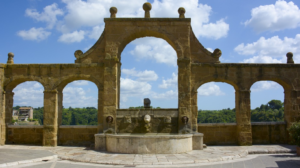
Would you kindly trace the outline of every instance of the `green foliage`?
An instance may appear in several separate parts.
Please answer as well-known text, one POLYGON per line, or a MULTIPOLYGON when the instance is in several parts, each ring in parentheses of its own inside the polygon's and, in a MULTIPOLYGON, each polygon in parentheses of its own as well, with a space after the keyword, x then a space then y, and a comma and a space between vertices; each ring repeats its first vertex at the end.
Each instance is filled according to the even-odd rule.
MULTIPOLYGON (((284 110, 283 103, 279 100, 271 100, 266 105, 262 104, 261 106, 251 110, 251 122, 261 122, 280 121, 284 121, 284 110)), ((235 109, 233 109, 227 108, 229 109, 217 110, 199 110, 198 113, 198 123, 232 123, 236 122, 236 114, 235 109)))
POLYGON ((62 125, 97 125, 97 115, 98 111, 97 109, 93 107, 79 108, 74 108, 70 107, 68 108, 64 108, 62 114, 62 125))
POLYGON ((37 122, 41 125, 43 125, 43 114, 44 108, 42 107, 37 107, 39 108, 34 108, 33 111, 33 119, 39 121, 37 122))
POLYGON ((299 122, 293 123, 289 129, 288 130, 290 135, 292 139, 292 143, 295 143, 299 148, 300 146, 300 120, 299 122))

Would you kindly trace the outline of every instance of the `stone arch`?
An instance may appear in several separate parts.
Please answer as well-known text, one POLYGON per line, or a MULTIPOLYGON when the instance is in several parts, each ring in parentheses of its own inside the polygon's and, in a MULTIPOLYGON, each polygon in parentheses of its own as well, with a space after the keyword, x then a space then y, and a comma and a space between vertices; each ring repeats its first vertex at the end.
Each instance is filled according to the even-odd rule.
POLYGON ((99 90, 103 89, 103 85, 95 78, 89 75, 78 75, 76 76, 72 76, 64 77, 59 81, 60 82, 56 84, 55 87, 58 91, 62 91, 65 87, 67 85, 72 82, 79 80, 85 80, 89 81, 93 83, 97 86, 98 90, 99 90))
POLYGON ((166 41, 175 51, 177 55, 177 58, 183 57, 183 51, 182 47, 179 42, 179 41, 175 39, 170 36, 166 35, 166 33, 162 33, 158 31, 151 30, 145 29, 146 30, 134 31, 128 34, 126 32, 123 37, 119 39, 120 43, 119 42, 118 49, 119 53, 118 54, 118 58, 120 58, 121 54, 124 49, 128 44, 136 39, 146 37, 154 37, 162 39, 166 41))
POLYGON ((257 82, 262 81, 270 81, 278 83, 279 85, 283 87, 284 90, 292 89, 292 84, 290 84, 289 80, 285 79, 286 78, 270 77, 263 77, 265 78, 261 78, 257 80, 253 80, 248 82, 249 85, 247 86, 249 89, 250 91, 250 89, 253 85, 254 84, 257 82))
POLYGON ((208 78, 204 79, 199 82, 197 82, 195 83, 193 88, 192 89, 193 92, 197 92, 197 89, 203 85, 204 84, 211 82, 221 82, 226 83, 232 86, 235 90, 235 91, 239 90, 238 84, 235 83, 229 80, 223 79, 219 79, 208 78))
POLYGON ((39 79, 41 78, 35 77, 31 78, 29 77, 27 78, 19 78, 13 79, 10 81, 6 81, 4 85, 4 90, 7 91, 11 91, 17 86, 22 83, 29 81, 33 81, 38 82, 43 86, 44 90, 46 90, 45 84, 44 82, 39 79))

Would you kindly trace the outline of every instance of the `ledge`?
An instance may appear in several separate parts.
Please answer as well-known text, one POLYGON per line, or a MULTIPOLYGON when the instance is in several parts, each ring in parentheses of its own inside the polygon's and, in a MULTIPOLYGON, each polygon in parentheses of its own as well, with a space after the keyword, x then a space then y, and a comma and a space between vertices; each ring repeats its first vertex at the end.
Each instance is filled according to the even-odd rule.
POLYGON ((97 128, 97 126, 91 125, 60 125, 59 128, 63 128, 61 129, 68 128, 97 128))
POLYGON ((293 67, 298 68, 300 67, 300 64, 295 64, 279 63, 192 63, 192 66, 203 66, 220 67, 262 67, 260 66, 267 67, 280 67, 285 68, 285 67, 289 68, 293 67))
POLYGON ((238 124, 234 123, 198 123, 198 126, 235 126, 238 124))
POLYGON ((286 125, 286 122, 251 122, 251 125, 286 125))
POLYGON ((36 128, 43 128, 43 125, 9 125, 6 127, 11 128, 31 128, 29 129, 36 128))
POLYGON ((88 64, 82 63, 69 63, 63 64, 59 63, 55 64, 56 63, 52 64, 43 64, 40 63, 36 64, 4 64, 4 67, 7 68, 28 68, 26 67, 35 68, 52 67, 58 68, 62 68, 77 67, 102 67, 103 65, 103 63, 92 63, 88 64))
POLYGON ((176 21, 185 22, 190 22, 191 20, 191 18, 120 18, 116 17, 118 18, 104 18, 104 22, 109 21, 140 21, 155 22, 165 22, 167 21, 172 22, 176 21))

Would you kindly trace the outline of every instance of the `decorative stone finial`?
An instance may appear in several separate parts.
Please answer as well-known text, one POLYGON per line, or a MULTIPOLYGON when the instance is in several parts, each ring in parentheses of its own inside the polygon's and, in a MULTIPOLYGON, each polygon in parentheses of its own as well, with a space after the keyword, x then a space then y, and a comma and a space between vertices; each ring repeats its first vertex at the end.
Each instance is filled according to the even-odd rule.
POLYGON ((110 10, 110 14, 111 12, 110 18, 116 18, 117 8, 115 7, 111 7, 110 10))
POLYGON ((150 18, 150 11, 152 8, 152 7, 151 3, 147 2, 143 4, 143 8, 145 11, 145 18, 150 18))
POLYGON ((286 55, 287 59, 287 63, 294 64, 293 55, 293 53, 292 52, 288 52, 286 55))
POLYGON ((9 54, 8 52, 8 57, 7 64, 14 64, 14 60, 13 59, 14 55, 11 51, 9 54))
POLYGON ((214 58, 218 58, 222 55, 222 51, 220 49, 216 48, 212 54, 212 55, 214 58))
POLYGON ((76 50, 74 54, 74 55, 76 58, 77 59, 84 53, 80 50, 76 50))
POLYGON ((185 14, 184 16, 185 12, 185 8, 181 7, 178 9, 179 17, 180 18, 185 18, 185 14))
POLYGON ((151 106, 150 107, 151 102, 149 98, 144 98, 144 108, 150 108, 151 106))

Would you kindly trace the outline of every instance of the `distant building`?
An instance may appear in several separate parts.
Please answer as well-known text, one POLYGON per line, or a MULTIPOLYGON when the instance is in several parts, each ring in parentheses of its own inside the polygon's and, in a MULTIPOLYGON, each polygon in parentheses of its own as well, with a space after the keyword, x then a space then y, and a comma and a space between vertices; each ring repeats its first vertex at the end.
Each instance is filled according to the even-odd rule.
POLYGON ((33 108, 31 107, 20 107, 19 110, 18 120, 23 121, 28 121, 28 119, 33 119, 33 108))
POLYGON ((12 116, 13 120, 18 120, 19 111, 17 110, 13 110, 12 116))

